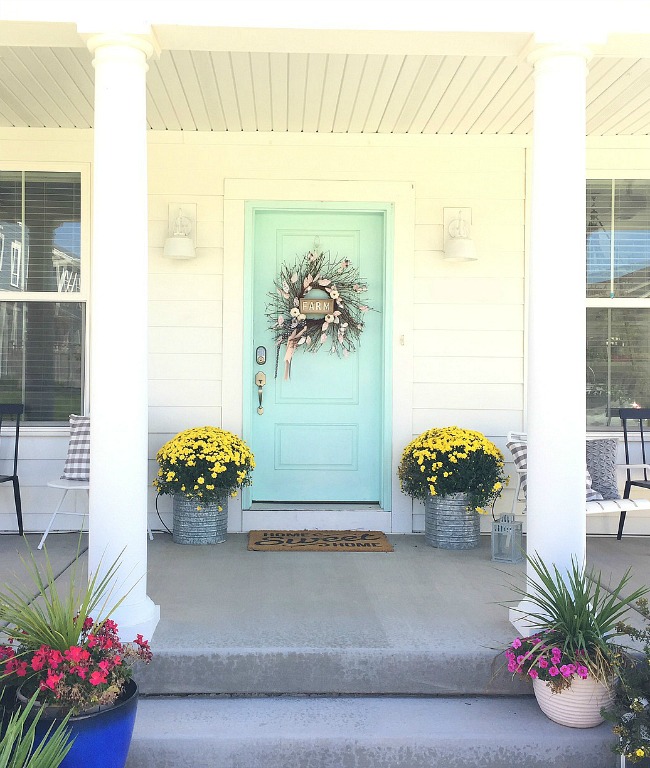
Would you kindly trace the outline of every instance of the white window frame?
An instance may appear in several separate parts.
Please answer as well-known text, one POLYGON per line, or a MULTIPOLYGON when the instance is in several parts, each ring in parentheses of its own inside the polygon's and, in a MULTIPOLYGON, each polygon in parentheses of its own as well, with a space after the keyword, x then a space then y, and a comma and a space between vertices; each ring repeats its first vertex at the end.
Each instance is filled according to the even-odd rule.
MULTIPOLYGON (((80 291, 75 293, 52 291, 43 292, 29 291, 7 291, 0 289, 0 301, 43 302, 61 303, 66 302, 79 303, 85 306, 84 348, 82 352, 82 372, 83 380, 82 403, 86 413, 89 409, 89 336, 90 312, 89 304, 90 292, 91 208, 91 168, 89 163, 44 162, 39 163, 29 162, 1 161, 0 172, 22 172, 79 173, 81 183, 81 228, 80 291)), ((31 427, 27 425, 23 428, 33 434, 41 433, 50 434, 54 431, 68 432, 69 426, 54 425, 31 427)))
MULTIPOLYGON (((597 298, 586 298, 586 309, 595 308, 618 309, 631 309, 636 308, 650 310, 650 297, 619 298, 601 297, 597 298)), ((624 171, 608 169, 610 170, 590 170, 586 176, 587 183, 594 180, 609 180, 616 183, 628 180, 647 181, 650 186, 650 173, 624 171)), ((616 435, 617 431, 608 430, 602 433, 609 436, 616 435)), ((587 193, 585 185, 585 212, 588 205, 587 193)), ((593 434, 597 434, 599 430, 588 430, 593 434)), ((586 290, 586 275, 585 277, 585 292, 586 290)), ((587 362, 585 357, 585 367, 587 362)))

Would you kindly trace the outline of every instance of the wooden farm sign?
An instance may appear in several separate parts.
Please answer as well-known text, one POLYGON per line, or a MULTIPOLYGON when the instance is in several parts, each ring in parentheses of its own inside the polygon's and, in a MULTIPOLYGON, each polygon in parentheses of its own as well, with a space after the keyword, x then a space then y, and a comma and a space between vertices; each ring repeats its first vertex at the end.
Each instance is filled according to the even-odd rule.
POLYGON ((310 315, 323 315, 332 314, 334 311, 334 299, 330 298, 304 298, 299 300, 299 309, 301 314, 310 315))

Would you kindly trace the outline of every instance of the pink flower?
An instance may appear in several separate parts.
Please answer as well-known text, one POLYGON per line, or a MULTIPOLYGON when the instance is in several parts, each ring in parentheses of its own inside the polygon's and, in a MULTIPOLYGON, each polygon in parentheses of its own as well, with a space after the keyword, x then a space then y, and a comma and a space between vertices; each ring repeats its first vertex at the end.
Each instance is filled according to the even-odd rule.
POLYGON ((540 658, 538 662, 538 666, 543 669, 544 669, 548 668, 549 664, 549 662, 544 658, 540 658))
POLYGON ((537 679, 538 677, 538 671, 533 668, 532 667, 529 671, 529 676, 533 679, 537 679))
POLYGON ((583 665, 578 665, 576 669, 577 674, 580 678, 585 679, 587 678, 589 673, 587 667, 583 665))
POLYGON ((93 671, 91 675, 89 681, 91 685, 95 686, 106 683, 106 675, 97 671, 93 671))
POLYGON ((516 649, 520 648, 522 644, 520 639, 516 637, 512 643, 512 648, 516 649))
POLYGON ((560 672, 558 668, 554 665, 548 669, 549 674, 553 677, 557 676, 560 672))

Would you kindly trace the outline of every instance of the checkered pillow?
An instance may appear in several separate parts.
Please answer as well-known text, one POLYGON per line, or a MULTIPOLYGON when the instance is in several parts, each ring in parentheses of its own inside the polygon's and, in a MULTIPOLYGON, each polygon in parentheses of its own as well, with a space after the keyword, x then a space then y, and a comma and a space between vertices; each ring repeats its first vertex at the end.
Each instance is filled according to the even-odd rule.
POLYGON ((517 470, 523 471, 521 478, 521 488, 524 494, 525 499, 527 496, 527 443, 523 441, 511 441, 506 443, 506 447, 510 450, 517 470))
MULTIPOLYGON (((527 442, 512 441, 505 444, 512 454, 516 468, 523 471, 521 485, 525 499, 527 496, 527 475, 525 472, 527 469, 527 442)), ((585 475, 586 497, 586 501, 602 500, 603 496, 596 488, 592 487, 592 478, 588 469, 586 469, 585 475)), ((587 456, 589 460, 589 451, 587 451, 587 456)))
POLYGON ((67 456, 62 479, 89 481, 90 463, 90 417, 71 414, 69 418, 70 426, 70 437, 67 456))

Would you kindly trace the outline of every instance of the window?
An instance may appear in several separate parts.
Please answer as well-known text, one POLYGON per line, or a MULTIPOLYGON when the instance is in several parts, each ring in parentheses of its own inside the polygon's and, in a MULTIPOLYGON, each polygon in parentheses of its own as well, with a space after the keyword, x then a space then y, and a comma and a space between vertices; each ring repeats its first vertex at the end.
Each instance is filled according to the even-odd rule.
POLYGON ((81 265, 81 179, 79 173, 0 171, 0 342, 0 400, 25 403, 25 421, 34 424, 67 423, 69 414, 83 412, 85 328, 85 306, 81 265))
POLYGON ((616 180, 589 180, 587 184, 587 275, 587 359, 586 382, 587 404, 587 428, 595 430, 621 430, 618 409, 622 407, 650 407, 650 180, 616 180))

